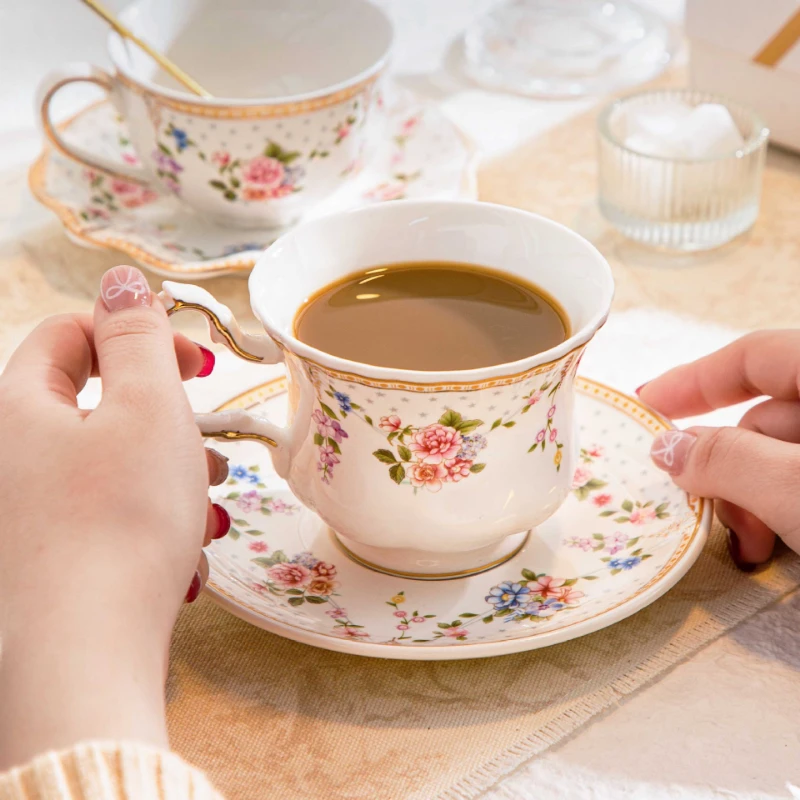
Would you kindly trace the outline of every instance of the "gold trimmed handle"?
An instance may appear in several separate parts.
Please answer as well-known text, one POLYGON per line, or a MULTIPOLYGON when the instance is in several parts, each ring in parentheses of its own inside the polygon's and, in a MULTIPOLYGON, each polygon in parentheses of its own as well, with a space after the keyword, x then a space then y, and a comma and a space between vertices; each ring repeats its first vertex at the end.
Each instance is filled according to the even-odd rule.
POLYGON ((50 106, 58 91, 69 84, 81 82, 94 84, 107 92, 112 101, 115 101, 115 83, 113 77, 103 69, 84 62, 63 65, 51 72, 41 81, 37 90, 36 100, 41 128, 50 143, 63 154, 82 163, 91 168, 98 169, 125 180, 141 183, 150 182, 150 176, 143 168, 125 164, 119 161, 108 158, 64 139, 50 116, 50 106))
POLYGON ((284 361, 282 351, 268 335, 251 335, 243 331, 229 308, 215 299, 209 292, 198 286, 167 281, 163 281, 159 296, 170 316, 180 311, 189 310, 198 311, 206 317, 212 341, 226 345, 235 354, 246 361, 270 364, 275 364, 284 361))
MULTIPOLYGON (((234 354, 251 363, 277 364, 283 360, 283 353, 269 336, 248 334, 243 331, 229 308, 215 299, 210 293, 198 286, 165 281, 159 296, 170 316, 187 309, 201 312, 206 318, 212 340, 226 345, 234 354)), ((282 477, 288 474, 290 457, 288 445, 291 437, 291 428, 283 428, 263 417, 240 410, 195 415, 195 420, 203 437, 225 441, 246 440, 257 441, 271 448, 276 471, 282 477)))

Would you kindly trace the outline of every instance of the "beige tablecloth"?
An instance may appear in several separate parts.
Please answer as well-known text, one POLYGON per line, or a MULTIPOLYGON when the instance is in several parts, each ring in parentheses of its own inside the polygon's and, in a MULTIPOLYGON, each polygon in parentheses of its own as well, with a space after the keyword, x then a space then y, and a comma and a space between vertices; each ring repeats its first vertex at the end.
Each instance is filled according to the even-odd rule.
MULTIPOLYGON (((542 651, 479 661, 434 663, 383 662, 336 654, 293 643, 245 625, 203 598, 183 612, 176 634, 168 687, 170 731, 175 749, 204 769, 230 798, 253 800, 265 798, 472 798, 506 771, 575 730, 579 725, 798 584, 800 568, 796 557, 783 551, 765 572, 747 577, 731 567, 720 531, 716 530, 704 555, 676 589, 634 617, 606 631, 542 651)), ((628 243, 604 225, 595 211, 594 119, 591 113, 482 168, 479 181, 481 198, 530 209, 562 221, 592 239, 611 260, 618 286, 616 309, 652 305, 739 327, 794 325, 800 280, 797 221, 800 216, 800 159, 775 151, 769 155, 761 217, 752 234, 726 248, 706 255, 675 257, 651 252, 628 243)), ((0 250, 0 356, 5 357, 36 321, 53 312, 90 310, 102 271, 120 260, 112 254, 85 251, 65 241, 56 222, 24 231, 0 250)), ((207 288, 244 318, 249 315, 244 281, 219 279, 207 282, 207 288)), ((195 338, 203 340, 200 320, 182 319, 178 324, 195 338)), ((16 178, 5 176, 6 192, 21 192, 16 178)))

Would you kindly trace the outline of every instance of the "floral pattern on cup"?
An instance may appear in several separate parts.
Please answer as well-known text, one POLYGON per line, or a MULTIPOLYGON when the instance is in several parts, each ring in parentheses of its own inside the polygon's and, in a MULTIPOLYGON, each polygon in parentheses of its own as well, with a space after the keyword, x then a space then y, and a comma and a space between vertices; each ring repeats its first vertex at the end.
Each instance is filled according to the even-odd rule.
POLYGON ((522 409, 523 414, 528 412, 532 407, 541 402, 549 403, 545 424, 537 433, 534 443, 530 446, 528 452, 533 452, 539 449, 543 451, 549 446, 556 448, 552 459, 557 471, 560 471, 563 456, 562 451, 563 443, 558 440, 558 430, 555 424, 555 415, 557 410, 556 397, 558 391, 569 368, 569 363, 562 370, 557 381, 549 379, 545 380, 538 389, 534 390, 524 397, 525 403, 522 409))
MULTIPOLYGON (((305 170, 301 163, 304 159, 307 163, 319 158, 327 158, 330 154, 329 149, 315 148, 304 157, 301 151, 288 149, 283 145, 271 139, 267 140, 261 153, 251 157, 233 154, 227 149, 217 149, 209 154, 199 147, 184 129, 171 122, 164 129, 152 155, 158 176, 167 190, 179 196, 181 189, 181 174, 186 169, 181 160, 187 152, 211 166, 217 175, 208 180, 208 185, 229 202, 260 202, 279 199, 301 191, 305 170)), ((335 126, 332 146, 337 146, 349 136, 353 127, 360 122, 355 114, 349 114, 344 120, 335 126)), ((360 106, 355 102, 354 113, 360 106)))
POLYGON ((486 436, 474 432, 484 424, 482 420, 464 419, 460 413, 449 409, 437 422, 421 427, 403 424, 397 415, 381 417, 378 427, 384 432, 391 449, 381 448, 372 453, 379 462, 389 465, 389 477, 397 484, 403 483, 406 478, 414 489, 424 488, 432 492, 439 492, 445 483, 457 483, 483 470, 487 464, 475 461, 479 452, 486 447, 486 436))
MULTIPOLYGON (((336 412, 324 403, 320 403, 320 408, 314 411, 312 417, 317 430, 314 436, 314 443, 319 449, 319 460, 317 466, 322 481, 329 484, 332 480, 334 467, 340 462, 341 449, 340 444, 344 439, 349 438, 347 433, 343 428, 337 418, 336 412)), ((346 412, 341 411, 342 415, 346 418, 346 412)))

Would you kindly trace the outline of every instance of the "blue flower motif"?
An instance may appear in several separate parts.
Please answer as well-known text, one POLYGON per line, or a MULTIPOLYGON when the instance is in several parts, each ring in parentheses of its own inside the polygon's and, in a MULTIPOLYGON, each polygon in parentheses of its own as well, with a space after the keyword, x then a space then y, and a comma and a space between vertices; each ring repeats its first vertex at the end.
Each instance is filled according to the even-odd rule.
POLYGON ((608 562, 608 567, 611 569, 624 569, 624 559, 616 558, 608 562))
POLYGON ((527 586, 522 586, 521 584, 509 581, 505 581, 497 586, 491 588, 489 595, 485 597, 485 601, 494 606, 496 612, 507 608, 514 609, 519 607, 527 601, 530 590, 527 586))
POLYGON ((182 152, 189 145, 187 133, 181 129, 173 127, 170 132, 174 138, 178 152, 182 152))
POLYGON ((294 555, 290 563, 292 563, 304 566, 312 570, 320 561, 311 552, 302 552, 294 555))
POLYGON ((242 465, 235 465, 230 468, 229 473, 231 477, 237 480, 243 480, 247 478, 248 472, 247 468, 242 465))
POLYGON ((341 411, 348 413, 352 411, 351 398, 347 395, 340 392, 334 392, 334 396, 338 403, 341 411))
POLYGON ((259 476, 255 473, 250 472, 247 476, 247 481, 253 485, 257 485, 259 482, 259 476))
POLYGON ((624 560, 623 567, 624 569, 629 570, 636 566, 642 562, 642 558, 638 557, 630 557, 624 560))

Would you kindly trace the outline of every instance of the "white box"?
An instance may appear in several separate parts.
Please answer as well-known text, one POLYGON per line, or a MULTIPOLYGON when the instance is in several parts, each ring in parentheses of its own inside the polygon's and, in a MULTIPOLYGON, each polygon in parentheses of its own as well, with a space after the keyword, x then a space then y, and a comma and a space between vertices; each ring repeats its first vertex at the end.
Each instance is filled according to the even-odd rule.
POLYGON ((721 94, 753 108, 763 117, 771 132, 771 140, 781 145, 800 151, 800 0, 687 0, 686 28, 691 44, 691 81, 696 88, 721 94))

